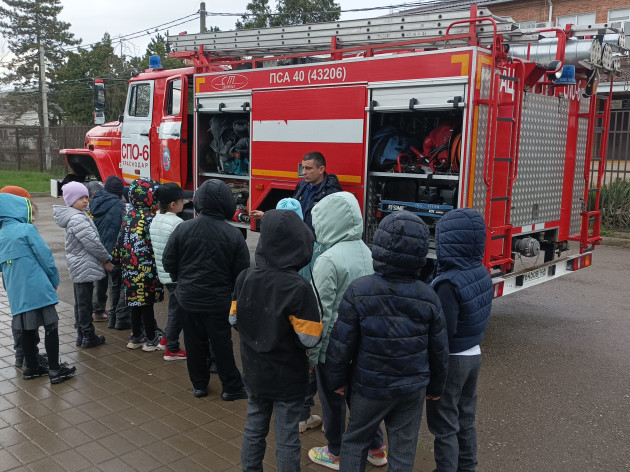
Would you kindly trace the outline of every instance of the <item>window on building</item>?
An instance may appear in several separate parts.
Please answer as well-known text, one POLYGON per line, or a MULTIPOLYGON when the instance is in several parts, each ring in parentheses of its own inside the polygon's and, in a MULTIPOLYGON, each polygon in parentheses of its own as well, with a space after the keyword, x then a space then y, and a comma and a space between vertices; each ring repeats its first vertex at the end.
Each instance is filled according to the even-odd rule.
POLYGON ((558 27, 563 27, 567 24, 583 25, 594 24, 596 21, 596 12, 590 13, 583 13, 575 15, 571 15, 559 16, 556 23, 558 27))
POLYGON ((610 10, 608 16, 608 22, 625 21, 626 21, 630 20, 630 8, 622 8, 624 9, 620 9, 610 10))
POLYGON ((535 28, 536 26, 536 21, 534 20, 530 20, 532 21, 523 21, 518 23, 519 28, 522 29, 526 29, 535 28))
POLYGON ((175 79, 177 80, 170 81, 168 85, 167 105, 166 114, 169 115, 179 115, 181 107, 181 79, 175 79))
POLYGON ((151 103, 151 88, 150 84, 140 84, 132 86, 130 93, 129 112, 129 116, 137 116, 144 117, 149 115, 151 103))

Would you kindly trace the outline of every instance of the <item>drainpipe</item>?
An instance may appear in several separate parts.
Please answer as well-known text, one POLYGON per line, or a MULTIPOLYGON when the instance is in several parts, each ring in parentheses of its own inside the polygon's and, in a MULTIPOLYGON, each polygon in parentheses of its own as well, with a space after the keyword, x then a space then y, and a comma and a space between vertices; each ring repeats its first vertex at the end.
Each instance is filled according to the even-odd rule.
POLYGON ((549 12, 548 21, 553 27, 553 5, 551 0, 547 0, 547 1, 549 5, 549 12))

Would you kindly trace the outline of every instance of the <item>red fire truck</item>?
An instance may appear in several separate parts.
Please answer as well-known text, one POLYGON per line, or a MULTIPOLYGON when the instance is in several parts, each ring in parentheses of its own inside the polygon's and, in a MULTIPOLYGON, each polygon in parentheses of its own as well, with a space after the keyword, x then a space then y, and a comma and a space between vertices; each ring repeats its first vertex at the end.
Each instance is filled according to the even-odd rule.
MULTIPOLYGON (((223 179, 233 190, 238 208, 233 224, 255 230, 257 222, 248 220, 248 210, 273 208, 279 199, 292 195, 300 176, 301 157, 310 151, 321 151, 327 159, 327 171, 336 174, 344 189, 357 197, 365 217, 365 238, 368 243, 382 218, 393 211, 408 210, 420 215, 432 229, 444 213, 459 206, 477 209, 486 219, 488 236, 484 262, 495 280, 495 296, 504 295, 560 276, 591 264, 591 251, 600 241, 599 197, 605 157, 610 105, 610 91, 599 94, 595 86, 601 73, 613 77, 621 54, 626 52, 623 33, 610 25, 522 30, 510 20, 473 6, 470 10, 241 31, 188 34, 169 37, 173 56, 188 59, 193 67, 163 71, 158 63, 130 80, 126 108, 118 121, 93 128, 87 135, 84 148, 61 150, 72 172, 65 180, 103 179, 114 173, 128 181, 145 176, 193 190, 208 178, 223 179)), ((98 97, 104 97, 100 84, 95 84, 98 97)))

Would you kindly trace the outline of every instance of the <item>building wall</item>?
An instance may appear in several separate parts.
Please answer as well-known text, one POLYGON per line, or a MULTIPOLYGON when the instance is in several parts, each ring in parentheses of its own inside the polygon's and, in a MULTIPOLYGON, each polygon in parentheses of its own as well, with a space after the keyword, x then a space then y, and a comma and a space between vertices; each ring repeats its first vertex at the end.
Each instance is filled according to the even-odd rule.
MULTIPOLYGON (((556 17, 574 14, 596 12, 596 23, 606 23, 608 20, 608 11, 610 10, 630 7, 630 0, 552 0, 553 8, 553 21, 555 25, 556 17)), ((547 0, 517 0, 512 2, 497 4, 489 4, 488 7, 493 14, 501 16, 511 16, 516 22, 529 21, 544 22, 548 20, 549 12, 549 5, 547 0)))

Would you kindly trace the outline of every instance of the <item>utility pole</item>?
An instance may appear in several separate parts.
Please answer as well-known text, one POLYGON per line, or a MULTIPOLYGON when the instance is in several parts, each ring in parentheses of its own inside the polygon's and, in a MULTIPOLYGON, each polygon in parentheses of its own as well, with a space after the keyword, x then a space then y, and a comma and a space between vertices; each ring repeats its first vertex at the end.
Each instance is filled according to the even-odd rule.
POLYGON ((200 5, 200 33, 203 33, 207 31, 206 28, 206 6, 205 2, 201 2, 200 5))
POLYGON ((48 108, 47 97, 47 89, 45 67, 45 62, 44 47, 40 44, 39 48, 40 60, 40 84, 42 96, 42 110, 44 134, 44 146, 46 157, 46 170, 51 170, 51 165, 50 143, 49 134, 48 108))

